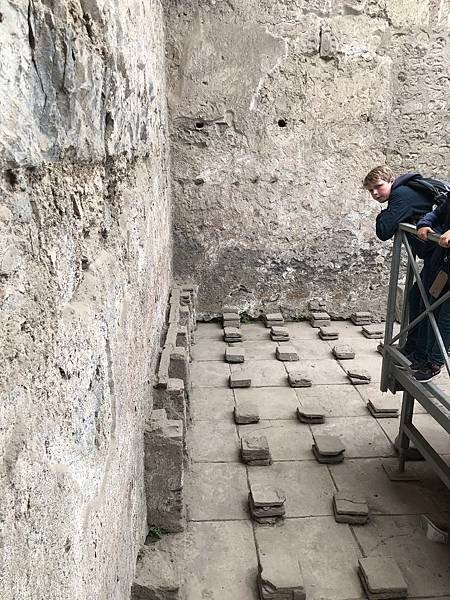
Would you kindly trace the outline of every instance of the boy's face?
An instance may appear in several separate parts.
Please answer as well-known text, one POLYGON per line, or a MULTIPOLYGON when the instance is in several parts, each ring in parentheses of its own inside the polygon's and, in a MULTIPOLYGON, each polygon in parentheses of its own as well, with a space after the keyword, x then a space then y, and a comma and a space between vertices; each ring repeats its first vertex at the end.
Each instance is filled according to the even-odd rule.
POLYGON ((393 181, 388 182, 381 179, 371 183, 367 187, 367 189, 373 198, 380 203, 383 203, 387 201, 390 195, 393 181))

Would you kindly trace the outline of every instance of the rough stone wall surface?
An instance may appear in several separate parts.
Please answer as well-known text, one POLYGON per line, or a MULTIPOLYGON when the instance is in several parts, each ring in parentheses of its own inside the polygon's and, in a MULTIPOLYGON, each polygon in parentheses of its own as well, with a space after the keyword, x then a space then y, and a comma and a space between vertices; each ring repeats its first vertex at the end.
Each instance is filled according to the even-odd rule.
POLYGON ((169 97, 174 201, 174 272, 182 281, 189 277, 200 285, 199 310, 204 317, 217 314, 223 302, 232 302, 256 317, 262 307, 281 307, 287 316, 304 316, 309 298, 324 298, 333 316, 348 316, 356 307, 384 314, 391 243, 380 243, 374 235, 374 221, 379 209, 361 186, 362 177, 375 165, 389 161, 398 173, 417 168, 429 175, 447 176, 448 162, 448 54, 447 37, 448 3, 444 0, 188 0, 181 3, 175 0, 165 3, 170 81, 169 97))
POLYGON ((137 555, 146 533, 143 466, 143 424, 152 407, 152 380, 171 276, 171 222, 163 21, 160 0, 6 0, 1 3, 0 44, 0 344, 1 352, 0 449, 1 535, 0 548, 0 597, 4 600, 111 600, 128 598, 137 555))

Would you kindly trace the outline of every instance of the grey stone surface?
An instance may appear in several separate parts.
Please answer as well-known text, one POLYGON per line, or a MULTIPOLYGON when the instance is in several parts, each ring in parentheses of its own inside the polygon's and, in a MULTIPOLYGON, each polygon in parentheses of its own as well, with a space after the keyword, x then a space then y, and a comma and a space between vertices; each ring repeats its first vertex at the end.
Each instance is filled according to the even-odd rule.
POLYGON ((207 340, 201 339, 192 346, 191 351, 191 356, 194 361, 222 361, 226 347, 226 344, 222 341, 207 340))
POLYGON ((277 420, 288 419, 295 419, 296 409, 298 405, 298 400, 295 391, 289 388, 251 388, 247 389, 235 389, 236 402, 239 407, 242 402, 249 401, 255 404, 261 419, 266 420, 273 419, 277 420))
POLYGON ((321 329, 331 325, 330 315, 325 312, 315 312, 310 315, 310 324, 313 328, 317 328, 321 329))
POLYGON ((324 456, 335 456, 344 452, 345 452, 345 448, 338 437, 336 436, 324 434, 314 434, 314 442, 317 449, 320 454, 324 456))
MULTIPOLYGON (((414 424, 425 438, 440 455, 450 455, 450 436, 429 414, 414 414, 413 421, 414 424)), ((384 419, 380 421, 380 425, 393 445, 398 434, 399 428, 399 423, 398 419, 384 419)))
POLYGON ((300 406, 302 407, 297 407, 297 416, 300 422, 305 423, 323 423, 325 420, 325 416, 323 412, 318 407, 311 404, 305 405, 300 406))
POLYGON ((286 499, 285 493, 281 490, 270 486, 255 483, 251 483, 251 477, 250 480, 250 493, 255 507, 276 506, 281 506, 285 503, 286 499))
POLYGON ((428 540, 420 526, 420 515, 411 516, 373 517, 365 527, 355 529, 354 533, 366 556, 391 556, 396 560, 405 579, 408 587, 409 597, 436 596, 447 593, 450 588, 450 573, 449 548, 428 540))
POLYGON ((159 527, 171 532, 181 531, 185 524, 185 510, 183 498, 184 456, 183 421, 159 419, 151 422, 146 428, 144 434, 144 474, 148 525, 159 527))
POLYGON ((308 389, 303 389, 295 390, 301 406, 311 403, 321 408, 327 417, 354 416, 367 416, 367 409, 358 392, 353 386, 347 385, 340 386, 332 385, 315 385, 308 389))
POLYGON ((364 336, 369 339, 381 339, 384 337, 384 333, 385 325, 383 324, 369 324, 371 325, 366 325, 362 327, 362 332, 364 336))
POLYGON ((189 469, 185 486, 185 499, 188 519, 198 521, 240 519, 247 519, 247 478, 245 466, 238 463, 193 463, 189 469))
MULTIPOLYGON (((310 359, 301 361, 301 370, 304 375, 312 380, 314 385, 345 384, 349 384, 344 371, 336 361, 330 358, 331 359, 320 359, 314 360, 310 359)), ((298 371, 299 365, 292 363, 285 363, 286 370, 290 373, 298 371)))
MULTIPOLYGON (((287 387, 288 385, 285 366, 291 363, 281 363, 277 361, 269 362, 265 360, 254 360, 252 361, 247 361, 246 367, 251 376, 251 383, 252 387, 287 387)), ((231 365, 231 373, 238 373, 241 367, 235 365, 231 365)))
POLYGON ((251 373, 250 369, 241 369, 237 370, 233 370, 229 377, 229 384, 230 388, 246 388, 251 386, 252 382, 251 373))
POLYGON ((180 565, 176 563, 176 558, 170 551, 160 548, 158 544, 154 544, 150 546, 143 546, 140 550, 137 560, 135 576, 131 590, 131 600, 182 600, 182 593, 180 587, 181 578, 178 570, 180 565))
POLYGON ((205 361, 203 362, 194 362, 191 366, 191 379, 193 388, 202 387, 217 387, 222 388, 227 386, 230 373, 230 369, 229 365, 221 362, 205 361))
POLYGON ((346 344, 333 345, 332 352, 336 359, 341 360, 346 360, 355 358, 355 353, 353 349, 350 345, 346 344))
POLYGON ((276 548, 279 557, 288 556, 298 559, 300 564, 307 598, 329 598, 335 600, 344 600, 361 597, 361 589, 356 571, 356 567, 360 552, 349 528, 335 523, 334 517, 311 517, 313 518, 286 519, 281 527, 256 527, 255 534, 260 552, 269 552, 276 548))
POLYGON ((331 326, 326 326, 328 327, 320 327, 319 330, 319 338, 323 340, 335 340, 339 338, 339 333, 337 329, 335 329, 331 326))
POLYGON ((381 594, 387 594, 380 597, 389 598, 407 597, 407 585, 403 576, 396 562, 392 557, 386 556, 370 556, 366 558, 360 558, 358 562, 359 566, 359 574, 364 587, 370 598, 374 595, 379 596, 381 594))
POLYGON ((312 442, 312 436, 308 428, 301 427, 297 421, 293 420, 276 421, 278 420, 266 421, 260 420, 259 424, 253 424, 239 427, 239 435, 246 435, 250 432, 264 435, 267 439, 269 444, 273 460, 311 460, 312 458, 310 450, 312 442))
POLYGON ((258 574, 258 587, 261 600, 283 600, 285 597, 293 600, 306 600, 306 595, 304 591, 303 578, 298 558, 291 555, 280 555, 274 547, 271 551, 267 547, 259 551, 258 574))
POLYGON ((335 489, 329 471, 314 461, 291 461, 289 462, 274 462, 270 469, 251 469, 248 474, 250 485, 272 486, 283 490, 286 496, 286 514, 287 518, 298 517, 332 515, 332 499, 335 489))
POLYGON ((192 460, 196 462, 239 462, 239 442, 234 424, 231 419, 228 421, 194 421, 188 432, 188 443, 192 460))
POLYGON ((239 403, 234 409, 234 419, 237 424, 247 424, 254 423, 258 422, 260 418, 257 407, 253 402, 249 401, 244 401, 239 403))
POLYGON ((312 380, 304 373, 300 371, 296 371, 288 373, 288 380, 290 387, 295 388, 307 388, 312 386, 312 380))
POLYGON ((223 331, 224 333, 224 340, 227 342, 237 342, 242 341, 242 334, 240 328, 235 327, 225 326, 223 331))
POLYGON ((271 455, 269 445, 267 439, 264 435, 257 433, 248 433, 250 434, 241 435, 241 459, 247 464, 258 464, 262 465, 271 463, 271 455))
POLYGON ((190 410, 192 418, 197 421, 211 420, 215 421, 219 420, 230 421, 231 416, 235 405, 233 391, 229 389, 213 388, 193 388, 190 400, 190 410))

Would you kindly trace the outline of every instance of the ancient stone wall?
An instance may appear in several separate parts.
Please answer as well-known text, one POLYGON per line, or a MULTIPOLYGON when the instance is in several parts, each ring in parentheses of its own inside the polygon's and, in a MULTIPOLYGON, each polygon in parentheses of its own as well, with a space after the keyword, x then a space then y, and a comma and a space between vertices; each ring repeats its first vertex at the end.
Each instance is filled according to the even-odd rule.
POLYGON ((362 177, 375 165, 389 161, 398 172, 417 168, 428 174, 447 175, 449 154, 445 128, 448 121, 447 37, 448 3, 444 0, 192 0, 172 1, 165 3, 167 11, 174 211, 175 271, 181 281, 189 277, 200 286, 199 311, 206 316, 217 314, 223 302, 235 304, 257 317, 260 307, 281 307, 287 315, 302 316, 310 298, 323 298, 333 316, 347 316, 356 308, 384 313, 390 244, 378 242, 374 234, 374 220, 379 209, 361 187, 362 177))
POLYGON ((171 252, 167 117, 164 69, 164 31, 160 0, 7 0, 1 3, 0 26, 0 300, 1 396, 0 403, 1 493, 0 590, 1 600, 108 600, 128 598, 137 554, 146 533, 143 464, 143 427, 151 409, 154 370, 168 298, 171 252))

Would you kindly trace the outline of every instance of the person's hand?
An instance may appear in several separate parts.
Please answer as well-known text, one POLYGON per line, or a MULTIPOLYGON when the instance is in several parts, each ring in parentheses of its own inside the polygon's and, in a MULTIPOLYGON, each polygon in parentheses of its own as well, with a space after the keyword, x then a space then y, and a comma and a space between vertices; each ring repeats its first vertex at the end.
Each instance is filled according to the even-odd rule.
POLYGON ((435 233, 433 229, 429 227, 425 226, 420 228, 417 230, 418 237, 423 241, 427 241, 428 232, 429 233, 435 233))
POLYGON ((448 248, 450 244, 450 230, 447 230, 445 233, 440 236, 439 241, 439 245, 445 248, 448 248))

